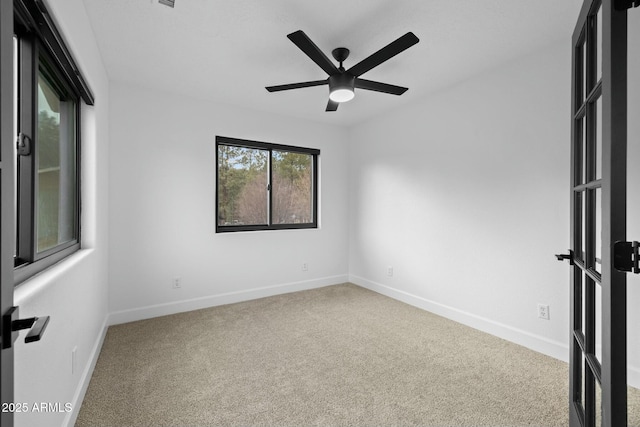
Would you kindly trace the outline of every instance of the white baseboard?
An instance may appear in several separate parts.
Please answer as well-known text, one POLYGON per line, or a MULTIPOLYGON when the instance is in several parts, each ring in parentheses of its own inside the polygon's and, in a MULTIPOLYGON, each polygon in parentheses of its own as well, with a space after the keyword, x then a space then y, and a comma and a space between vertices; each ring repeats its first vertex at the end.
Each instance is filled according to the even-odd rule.
POLYGON ((240 302, 287 293, 301 291, 348 282, 347 274, 304 281, 283 284, 215 295, 161 304, 114 312, 109 315, 108 325, 113 325, 151 318, 228 304, 240 302))
POLYGON ((538 352, 555 358, 564 362, 568 362, 569 354, 568 344, 551 340, 547 338, 504 324, 436 302, 354 275, 349 275, 350 282, 392 298, 468 326, 523 346, 538 352))
POLYGON ((640 369, 636 367, 630 366, 628 366, 627 371, 627 381, 630 386, 640 389, 640 369))
MULTIPOLYGON (((349 275, 349 281, 355 284, 392 298, 482 331, 510 341, 567 363, 569 359, 569 349, 567 345, 526 331, 485 318, 445 305, 384 285, 353 275, 349 275)), ((640 389, 640 368, 633 366, 627 366, 627 381, 630 386, 640 389)))
POLYGON ((68 412, 63 422, 62 426, 67 427, 73 427, 75 424, 93 373, 104 342, 108 327, 108 315, 104 321, 100 333, 97 338, 91 351, 89 360, 85 367, 76 391, 71 402, 72 406, 72 410, 68 412))

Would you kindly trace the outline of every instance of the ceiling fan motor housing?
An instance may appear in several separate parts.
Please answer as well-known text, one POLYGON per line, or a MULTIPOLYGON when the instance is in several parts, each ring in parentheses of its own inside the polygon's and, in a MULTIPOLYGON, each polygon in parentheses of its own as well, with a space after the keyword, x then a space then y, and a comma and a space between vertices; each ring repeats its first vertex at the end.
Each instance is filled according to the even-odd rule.
POLYGON ((329 98, 335 102, 346 102, 354 98, 355 77, 347 72, 342 72, 342 73, 329 76, 329 98))
POLYGON ((336 74, 329 76, 329 88, 330 92, 339 89, 348 89, 354 92, 355 81, 355 77, 347 72, 342 72, 344 73, 336 74))

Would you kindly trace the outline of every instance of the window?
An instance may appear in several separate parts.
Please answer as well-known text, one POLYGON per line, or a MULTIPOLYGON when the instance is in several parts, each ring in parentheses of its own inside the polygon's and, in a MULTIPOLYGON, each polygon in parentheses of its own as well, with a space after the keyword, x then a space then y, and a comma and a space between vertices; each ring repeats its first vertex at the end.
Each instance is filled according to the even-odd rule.
POLYGON ((13 53, 14 91, 14 133, 17 142, 14 148, 15 162, 15 202, 16 218, 15 281, 18 283, 46 268, 80 248, 80 113, 82 100, 92 106, 93 98, 44 5, 33 0, 14 1, 14 32, 13 53))
POLYGON ((216 232, 285 229, 317 228, 317 175, 319 150, 222 137, 218 136, 216 140, 216 232))

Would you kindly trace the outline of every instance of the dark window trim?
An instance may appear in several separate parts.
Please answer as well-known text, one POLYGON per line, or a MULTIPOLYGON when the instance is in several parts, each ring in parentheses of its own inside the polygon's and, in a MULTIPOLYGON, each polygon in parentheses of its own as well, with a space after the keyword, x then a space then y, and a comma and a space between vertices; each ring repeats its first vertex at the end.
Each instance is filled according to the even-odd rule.
POLYGON ((73 57, 66 45, 63 38, 57 28, 54 21, 42 0, 14 0, 14 12, 15 20, 29 31, 34 33, 45 47, 56 63, 61 69, 65 77, 79 93, 84 102, 88 105, 94 105, 94 98, 90 88, 86 82, 73 57))
POLYGON ((315 155, 319 155, 321 150, 316 149, 301 147, 279 144, 234 138, 221 136, 216 136, 216 145, 229 145, 241 147, 278 151, 287 151, 315 155))
POLYGON ((307 229, 314 229, 318 228, 318 158, 320 154, 320 150, 316 149, 242 139, 220 136, 216 136, 215 151, 215 168, 216 172, 215 177, 215 213, 216 233, 253 231, 307 229), (264 150, 269 151, 268 171, 268 200, 269 218, 272 218, 272 201, 271 182, 272 172, 271 151, 284 151, 312 155, 312 209, 313 219, 311 223, 289 224, 218 225, 219 192, 218 179, 218 167, 219 163, 218 150, 219 145, 233 146, 264 150))

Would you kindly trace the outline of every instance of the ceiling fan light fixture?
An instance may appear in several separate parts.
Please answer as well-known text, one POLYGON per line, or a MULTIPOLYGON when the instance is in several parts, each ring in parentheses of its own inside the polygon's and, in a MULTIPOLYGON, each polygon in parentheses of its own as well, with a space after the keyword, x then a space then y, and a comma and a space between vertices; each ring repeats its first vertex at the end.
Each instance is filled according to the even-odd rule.
POLYGON ((341 103, 349 101, 353 99, 355 95, 353 89, 345 88, 334 89, 330 94, 329 97, 332 101, 341 103))
POLYGON ((347 73, 343 73, 330 76, 329 79, 329 86, 330 92, 329 97, 332 101, 341 103, 352 100, 355 96, 354 88, 355 78, 347 73))

